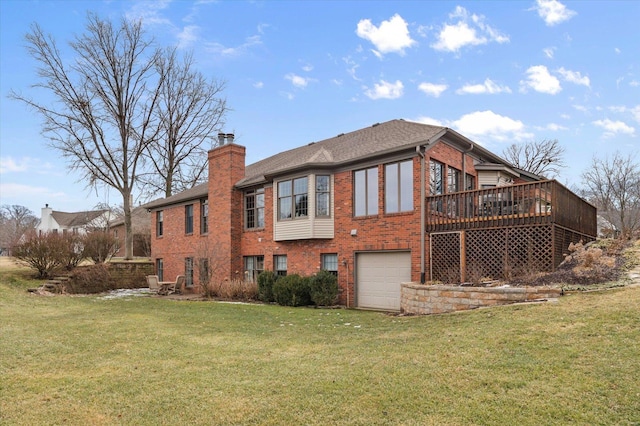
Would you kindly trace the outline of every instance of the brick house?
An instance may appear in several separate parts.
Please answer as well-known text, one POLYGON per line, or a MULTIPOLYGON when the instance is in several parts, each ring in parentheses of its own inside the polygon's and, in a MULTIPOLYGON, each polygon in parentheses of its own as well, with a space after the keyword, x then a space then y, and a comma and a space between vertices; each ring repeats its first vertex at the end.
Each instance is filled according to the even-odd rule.
POLYGON ((595 238, 595 209, 554 181, 547 181, 518 169, 452 129, 400 120, 393 120, 280 153, 245 167, 245 147, 233 143, 233 135, 219 135, 222 144, 209 152, 209 183, 145 205, 152 215, 152 254, 158 274, 169 280, 180 274, 186 274, 188 290, 197 291, 199 275, 214 268, 216 279, 255 279, 261 270, 309 275, 323 269, 336 273, 341 290, 340 302, 348 306, 395 311, 400 310, 400 283, 433 279, 463 282, 474 272, 498 278, 505 272, 535 259, 537 269, 553 270, 561 258, 564 242, 595 238))

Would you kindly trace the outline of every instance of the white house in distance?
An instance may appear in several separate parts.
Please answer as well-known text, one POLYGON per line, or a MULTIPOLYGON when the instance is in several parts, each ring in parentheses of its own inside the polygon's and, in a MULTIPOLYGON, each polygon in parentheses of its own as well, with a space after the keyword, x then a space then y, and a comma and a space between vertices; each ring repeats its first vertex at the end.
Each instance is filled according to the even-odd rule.
POLYGON ((41 217, 40 222, 37 228, 38 234, 51 232, 56 233, 63 233, 86 234, 88 229, 102 228, 106 228, 110 218, 110 214, 108 210, 100 210, 77 212, 72 213, 53 210, 47 203, 41 210, 41 217))

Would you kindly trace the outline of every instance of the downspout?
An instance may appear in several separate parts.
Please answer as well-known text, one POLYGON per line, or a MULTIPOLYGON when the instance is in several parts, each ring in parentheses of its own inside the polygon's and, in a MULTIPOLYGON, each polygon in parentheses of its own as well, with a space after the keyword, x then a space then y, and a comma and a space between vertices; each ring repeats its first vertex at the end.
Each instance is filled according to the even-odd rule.
POLYGON ((420 283, 424 285, 426 281, 425 268, 425 255, 426 233, 425 201, 426 193, 425 181, 426 177, 425 153, 426 147, 422 146, 416 146, 416 151, 420 156, 420 210, 420 254, 420 283))

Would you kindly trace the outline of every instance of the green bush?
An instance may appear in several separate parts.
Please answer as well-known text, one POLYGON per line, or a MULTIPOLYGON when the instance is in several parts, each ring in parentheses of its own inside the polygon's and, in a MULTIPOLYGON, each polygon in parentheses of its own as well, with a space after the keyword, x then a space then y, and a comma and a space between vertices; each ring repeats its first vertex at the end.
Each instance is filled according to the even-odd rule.
POLYGON ((310 277, 303 277, 297 274, 292 274, 277 279, 273 286, 273 295, 276 302, 281 305, 286 306, 306 306, 311 304, 310 289, 310 277))
POLYGON ((338 295, 339 289, 337 278, 334 274, 325 270, 322 270, 310 278, 310 296, 313 303, 317 306, 330 306, 335 304, 338 295))
POLYGON ((258 299, 264 302, 269 303, 275 301, 273 293, 273 287, 278 277, 274 272, 270 271, 264 271, 259 274, 257 279, 258 289, 258 299))

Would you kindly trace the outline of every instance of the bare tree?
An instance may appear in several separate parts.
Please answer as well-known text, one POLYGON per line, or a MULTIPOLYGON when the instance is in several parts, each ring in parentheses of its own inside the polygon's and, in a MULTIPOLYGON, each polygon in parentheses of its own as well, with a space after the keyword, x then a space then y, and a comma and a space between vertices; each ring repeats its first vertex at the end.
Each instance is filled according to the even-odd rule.
POLYGON ((640 229, 640 162, 634 162, 635 156, 630 154, 625 156, 617 152, 611 157, 601 158, 594 156, 591 165, 582 175, 582 181, 587 196, 599 209, 601 215, 620 230, 623 238, 631 238, 636 231, 640 229))
POLYGON ((147 155, 152 167, 150 173, 141 176, 141 180, 146 184, 148 195, 163 193, 165 197, 190 188, 204 181, 207 177, 207 152, 212 146, 211 136, 224 125, 224 117, 227 111, 226 100, 220 96, 226 86, 223 81, 208 80, 199 72, 193 69, 193 57, 190 53, 179 59, 175 48, 168 48, 156 64, 158 74, 164 76, 160 90, 158 114, 157 118, 161 128, 161 136, 148 146, 147 155))
POLYGON ((133 236, 131 229, 131 214, 132 192, 136 186, 139 170, 143 165, 145 149, 158 137, 159 128, 155 111, 164 77, 156 73, 156 67, 162 52, 151 45, 153 41, 145 36, 140 22, 132 22, 122 19, 118 27, 89 13, 85 33, 69 43, 75 57, 73 62, 66 63, 53 38, 44 34, 41 28, 35 23, 26 38, 30 55, 37 61, 40 80, 35 86, 43 89, 53 95, 56 104, 48 105, 12 92, 10 96, 32 106, 43 120, 43 133, 49 140, 50 145, 66 158, 71 170, 79 171, 88 187, 108 186, 115 189, 122 195, 125 220, 125 258, 132 258, 133 236))
POLYGON ((512 164, 518 168, 539 176, 543 176, 549 178, 557 177, 561 169, 566 166, 563 158, 565 150, 556 139, 550 140, 546 140, 539 141, 534 141, 523 144, 512 144, 503 151, 503 157, 512 164))
POLYGON ((8 250, 11 253, 11 248, 17 244, 22 236, 36 228, 40 220, 35 216, 33 212, 26 207, 18 205, 2 205, 0 208, 0 251, 8 250))

